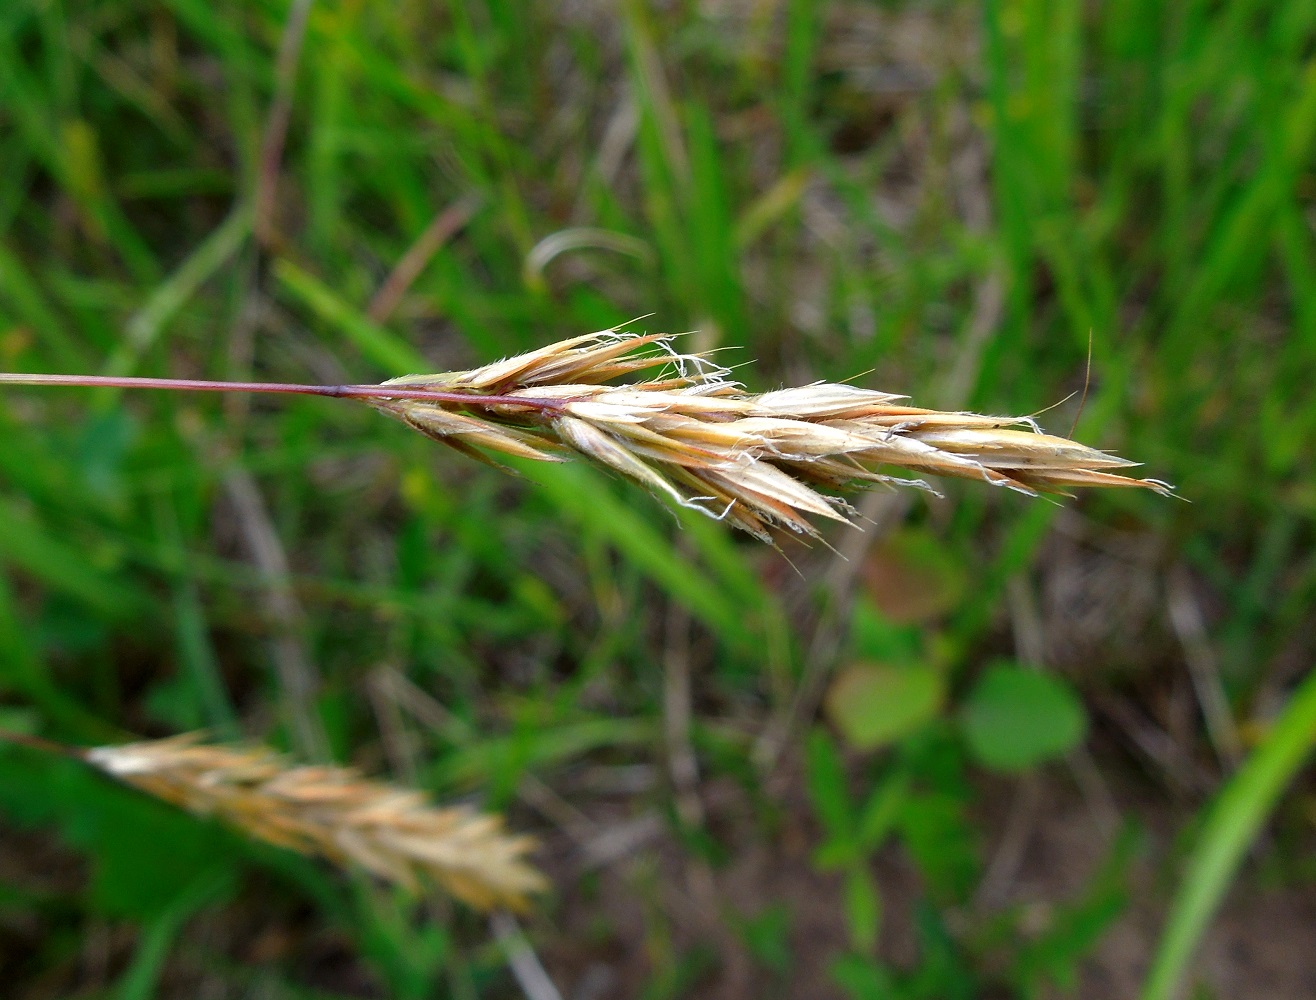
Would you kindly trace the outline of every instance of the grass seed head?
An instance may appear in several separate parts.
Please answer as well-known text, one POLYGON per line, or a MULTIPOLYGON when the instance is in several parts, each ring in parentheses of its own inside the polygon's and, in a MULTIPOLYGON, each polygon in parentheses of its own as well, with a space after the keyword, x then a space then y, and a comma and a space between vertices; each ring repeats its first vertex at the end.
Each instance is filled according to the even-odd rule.
POLYGON ((1115 473, 1136 464, 1039 430, 1032 419, 929 410, 904 404, 902 396, 843 384, 822 383, 753 395, 729 379, 730 371, 704 354, 679 353, 672 336, 608 330, 563 341, 474 370, 394 379, 386 386, 466 392, 481 398, 468 405, 403 398, 376 400, 372 404, 433 438, 472 454, 481 450, 555 462, 571 451, 635 480, 653 492, 770 541, 773 527, 816 536, 810 517, 850 521, 851 508, 839 497, 818 490, 842 493, 870 485, 931 487, 921 479, 889 474, 891 470, 979 480, 1030 495, 1067 492, 1074 487, 1133 487, 1171 494, 1168 484, 1115 473))
POLYGON ((384 879, 417 891, 430 882, 482 911, 500 907, 524 909, 530 894, 546 889, 546 879, 526 860, 534 845, 532 838, 506 834, 500 817, 461 806, 437 808, 420 793, 365 779, 353 770, 326 766, 293 766, 269 749, 240 749, 204 744, 192 735, 160 740, 94 748, 85 753, 86 760, 103 771, 155 797, 197 814, 217 817, 254 838, 343 865, 355 864, 384 879))

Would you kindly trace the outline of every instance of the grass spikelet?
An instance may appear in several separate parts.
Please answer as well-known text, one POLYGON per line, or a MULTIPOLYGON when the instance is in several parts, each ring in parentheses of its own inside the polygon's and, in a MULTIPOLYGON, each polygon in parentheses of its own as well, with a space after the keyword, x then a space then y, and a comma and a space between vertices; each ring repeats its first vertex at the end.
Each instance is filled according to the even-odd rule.
POLYGON ((816 536, 810 516, 850 522, 848 505, 836 495, 874 484, 929 487, 925 481, 890 474, 891 470, 979 480, 1027 494, 1066 493, 1072 487, 1133 487, 1170 495, 1168 484, 1111 472, 1136 464, 1041 431, 1030 418, 936 411, 907 405, 895 394, 827 382, 757 394, 749 393, 707 355, 678 353, 671 335, 632 335, 611 330, 568 340, 473 370, 393 379, 380 388, 399 390, 398 398, 370 398, 371 404, 436 439, 469 452, 472 446, 538 460, 559 461, 569 451, 624 474, 652 491, 769 541, 773 527, 816 536), (410 389, 450 393, 456 398, 422 399, 401 395, 410 389), (612 386, 609 381, 645 373, 651 378, 612 386))
POLYGON ((529 895, 546 888, 546 879, 526 860, 535 843, 530 837, 506 834, 500 817, 463 806, 440 808, 430 805, 421 793, 369 780, 350 769, 325 766, 292 766, 277 753, 263 748, 233 748, 205 744, 192 734, 167 739, 88 749, 80 754, 87 762, 128 785, 197 814, 217 817, 251 837, 342 865, 355 864, 381 878, 415 890, 432 883, 477 909, 525 909, 529 895))

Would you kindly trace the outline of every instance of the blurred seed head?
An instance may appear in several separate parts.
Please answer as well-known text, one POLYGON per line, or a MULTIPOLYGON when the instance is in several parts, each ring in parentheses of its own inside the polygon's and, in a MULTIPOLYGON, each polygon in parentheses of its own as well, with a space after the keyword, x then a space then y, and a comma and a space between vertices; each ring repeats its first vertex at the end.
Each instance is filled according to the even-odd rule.
POLYGON ((535 843, 530 837, 507 835, 499 816, 481 813, 464 806, 436 808, 421 793, 365 779, 353 770, 326 766, 294 766, 267 748, 233 748, 204 744, 193 734, 168 739, 89 749, 83 756, 88 762, 125 783, 193 813, 219 818, 251 837, 342 865, 355 864, 382 879, 416 890, 432 883, 477 909, 525 908, 529 895, 547 888, 545 878, 526 860, 535 843))

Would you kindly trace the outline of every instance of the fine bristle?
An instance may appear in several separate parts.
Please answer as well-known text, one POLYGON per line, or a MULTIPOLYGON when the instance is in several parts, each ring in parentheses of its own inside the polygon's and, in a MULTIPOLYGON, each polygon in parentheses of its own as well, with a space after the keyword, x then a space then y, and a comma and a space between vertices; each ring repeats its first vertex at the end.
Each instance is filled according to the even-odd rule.
POLYGON ((753 395, 728 379, 729 371, 702 354, 678 353, 671 336, 630 334, 609 330, 568 340, 467 372, 394 379, 387 386, 471 393, 471 404, 405 398, 373 400, 373 405, 438 440, 539 460, 559 461, 566 449, 636 480, 653 492, 768 540, 770 527, 816 536, 810 516, 846 521, 848 507, 814 488, 845 492, 874 483, 926 486, 923 482, 883 474, 887 468, 939 476, 975 479, 1031 495, 1081 486, 1146 488, 1167 495, 1171 489, 1160 481, 1123 476, 1113 471, 1137 464, 1038 430, 1032 419, 927 410, 902 403, 902 395, 825 382, 753 395), (649 380, 618 385, 606 383, 642 371, 649 380))

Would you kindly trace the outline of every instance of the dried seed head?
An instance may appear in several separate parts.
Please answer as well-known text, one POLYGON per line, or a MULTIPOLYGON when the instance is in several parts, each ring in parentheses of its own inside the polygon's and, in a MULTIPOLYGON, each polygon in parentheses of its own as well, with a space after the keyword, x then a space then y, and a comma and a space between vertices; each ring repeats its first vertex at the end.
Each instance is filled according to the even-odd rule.
POLYGON ((501 907, 524 909, 529 894, 544 890, 547 882, 525 859, 535 845, 531 837, 506 835, 499 816, 480 813, 464 806, 435 808, 420 793, 367 780, 350 769, 322 766, 291 766, 275 752, 260 748, 237 749, 203 744, 192 734, 161 740, 89 749, 84 756, 89 763, 148 794, 198 814, 214 816, 258 839, 340 864, 356 864, 379 877, 415 890, 429 881, 478 909, 501 907))
POLYGON ((1136 464, 1040 431, 1032 419, 928 410, 903 404, 899 395, 828 382, 752 395, 706 355, 679 353, 670 335, 636 335, 610 330, 574 338, 470 371, 394 379, 385 385, 471 393, 470 405, 405 398, 374 400, 372 404, 432 437, 471 454, 473 448, 556 462, 567 449, 632 478, 654 492, 770 541, 774 526, 815 536, 809 516, 849 521, 847 503, 816 488, 842 492, 871 484, 929 487, 924 481, 889 474, 891 470, 980 480, 1028 494, 1061 493, 1078 486, 1144 488, 1168 495, 1172 488, 1157 480, 1132 478, 1111 471, 1136 464), (653 376, 645 381, 609 386, 609 381, 643 372, 653 376))

